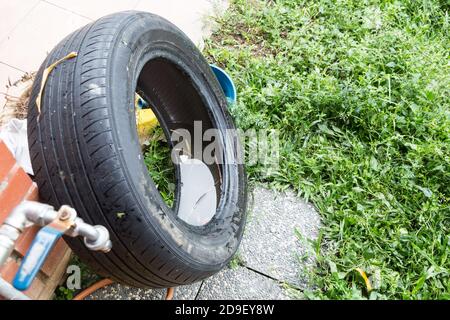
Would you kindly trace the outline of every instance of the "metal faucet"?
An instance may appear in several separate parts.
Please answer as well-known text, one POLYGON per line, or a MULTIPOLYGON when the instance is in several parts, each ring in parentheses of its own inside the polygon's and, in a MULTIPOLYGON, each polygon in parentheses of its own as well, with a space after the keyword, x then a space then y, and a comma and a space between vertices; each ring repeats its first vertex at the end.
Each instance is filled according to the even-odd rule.
POLYGON ((20 291, 28 289, 57 240, 63 235, 74 237, 80 236, 84 238, 84 243, 88 249, 96 251, 109 252, 112 246, 109 236, 109 232, 104 226, 96 225, 94 226, 84 222, 81 218, 77 217, 76 210, 68 206, 64 205, 56 212, 52 206, 37 202, 31 201, 24 201, 13 210, 0 227, 0 267, 4 265, 8 258, 14 250, 15 243, 24 229, 34 225, 38 225, 42 227, 37 234, 26 254, 15 277, 12 285, 0 277, 0 295, 7 299, 30 299, 20 291))

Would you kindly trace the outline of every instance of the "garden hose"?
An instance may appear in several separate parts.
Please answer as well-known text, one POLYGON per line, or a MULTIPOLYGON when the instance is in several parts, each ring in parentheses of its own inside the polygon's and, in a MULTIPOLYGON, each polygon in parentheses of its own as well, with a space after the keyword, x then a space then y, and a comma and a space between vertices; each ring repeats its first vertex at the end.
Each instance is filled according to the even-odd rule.
MULTIPOLYGON (((112 280, 106 278, 97 282, 85 289, 73 298, 72 300, 83 300, 88 296, 92 294, 96 291, 114 283, 112 280)), ((173 287, 169 287, 171 288, 167 288, 166 297, 165 295, 165 300, 173 300, 174 295, 174 291, 175 291, 173 287)))
POLYGON ((83 300, 88 296, 95 292, 96 291, 113 283, 113 281, 109 279, 105 278, 107 279, 103 279, 97 282, 85 289, 80 293, 73 298, 72 300, 83 300))

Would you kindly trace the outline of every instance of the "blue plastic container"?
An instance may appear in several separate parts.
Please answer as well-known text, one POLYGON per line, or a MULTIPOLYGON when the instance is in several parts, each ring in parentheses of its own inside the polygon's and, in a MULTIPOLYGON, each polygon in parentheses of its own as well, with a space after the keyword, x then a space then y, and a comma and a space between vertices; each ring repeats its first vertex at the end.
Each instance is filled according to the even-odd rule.
POLYGON ((234 84, 231 78, 224 70, 219 67, 212 64, 210 66, 215 75, 219 82, 226 97, 230 104, 231 103, 236 103, 237 97, 237 92, 234 84))

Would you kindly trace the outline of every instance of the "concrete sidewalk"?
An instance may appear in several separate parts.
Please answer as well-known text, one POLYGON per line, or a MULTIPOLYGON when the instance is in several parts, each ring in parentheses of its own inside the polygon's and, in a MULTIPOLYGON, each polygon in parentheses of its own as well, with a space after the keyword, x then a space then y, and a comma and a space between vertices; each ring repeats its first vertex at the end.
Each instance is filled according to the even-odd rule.
POLYGON ((36 71, 50 50, 67 35, 78 28, 105 15, 115 12, 127 10, 136 10, 152 12, 162 16, 175 24, 189 36, 195 44, 201 47, 203 44, 202 39, 208 35, 210 28, 209 17, 225 10, 227 6, 227 1, 221 0, 113 0, 22 0, 18 1, 0 0, 0 112, 3 107, 5 100, 6 85, 20 79, 25 72, 36 71))

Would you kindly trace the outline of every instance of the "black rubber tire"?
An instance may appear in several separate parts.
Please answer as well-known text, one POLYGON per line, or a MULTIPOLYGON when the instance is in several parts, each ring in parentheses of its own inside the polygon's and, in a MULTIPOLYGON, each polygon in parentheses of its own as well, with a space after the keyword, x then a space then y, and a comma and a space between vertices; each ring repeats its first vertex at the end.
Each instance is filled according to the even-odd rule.
MULTIPOLYGON (((241 239, 245 222, 246 200, 246 178, 243 165, 225 164, 220 166, 222 182, 218 207, 214 218, 204 227, 190 227, 178 219, 165 204, 150 177, 144 163, 136 131, 134 107, 134 92, 137 86, 147 87, 148 99, 159 107, 159 116, 164 117, 165 110, 170 117, 170 106, 190 98, 194 107, 179 113, 186 127, 194 120, 204 120, 222 132, 234 126, 226 108, 226 100, 215 77, 199 51, 183 32, 161 17, 144 12, 128 11, 106 16, 72 33, 59 43, 47 57, 37 74, 29 103, 28 134, 31 159, 42 202, 48 203, 57 208, 64 204, 72 205, 86 222, 107 226, 113 245, 112 251, 106 254, 87 250, 80 239, 66 239, 78 256, 98 273, 122 283, 143 288, 158 288, 189 284, 203 279, 217 272, 225 266, 236 251, 241 239), (35 102, 41 83, 43 69, 73 51, 78 52, 78 57, 61 62, 50 74, 43 93, 40 115, 35 102), (167 64, 152 63, 143 78, 138 77, 148 61, 162 61, 167 64), (173 83, 177 76, 181 83, 173 83), (204 107, 203 113, 195 110, 204 107), (203 119, 206 113, 210 119, 203 119), (159 72, 152 76, 151 71, 159 72)), ((223 141, 223 148, 233 155, 237 154, 239 145, 223 141)))

